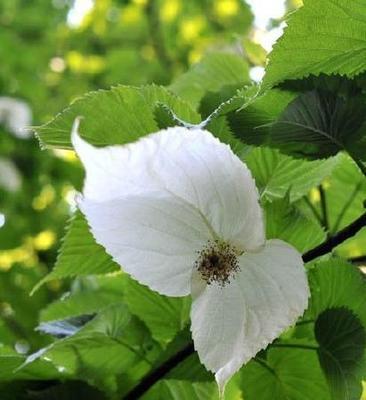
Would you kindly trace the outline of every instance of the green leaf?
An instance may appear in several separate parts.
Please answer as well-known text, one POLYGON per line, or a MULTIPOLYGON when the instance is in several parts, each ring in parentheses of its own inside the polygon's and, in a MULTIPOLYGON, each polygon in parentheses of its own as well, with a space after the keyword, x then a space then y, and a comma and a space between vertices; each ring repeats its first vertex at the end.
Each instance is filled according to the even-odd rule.
MULTIPOLYGON (((366 197, 366 182, 365 178, 353 161, 349 157, 343 156, 330 177, 324 184, 324 188, 326 200, 330 230, 333 233, 343 228, 359 217, 365 211, 364 204, 366 197)), ((360 256, 365 255, 366 241, 366 231, 364 228, 355 236, 340 245, 336 249, 336 253, 345 258, 360 256)), ((319 201, 316 205, 319 205, 319 201)))
POLYGON ((201 100, 206 92, 217 92, 225 86, 238 85, 243 86, 250 82, 249 77, 249 70, 248 65, 243 58, 231 53, 210 53, 203 58, 200 62, 196 64, 187 72, 179 77, 170 85, 170 89, 184 99, 197 108, 201 100))
POLYGON ((9 347, 5 346, 0 347, 0 381, 23 380, 23 379, 32 380, 37 380, 42 379, 46 380, 51 379, 56 379, 62 375, 59 372, 56 367, 46 360, 38 360, 30 365, 25 365, 22 369, 18 369, 26 360, 25 356, 16 352, 16 351, 9 347))
POLYGON ((279 238, 293 245, 298 251, 303 253, 321 243, 325 238, 325 234, 320 225, 304 216, 299 210, 289 204, 287 197, 286 199, 265 204, 266 236, 268 239, 273 238, 279 238))
POLYGON ((366 148, 362 140, 366 109, 365 100, 358 96, 347 99, 342 98, 330 92, 314 90, 300 95, 290 103, 272 126, 268 141, 268 145, 279 149, 287 154, 310 159, 325 158, 336 154, 341 150, 345 150, 352 154, 362 154, 363 158, 366 148))
POLYGON ((289 103, 297 96, 292 92, 276 89, 270 90, 261 95, 256 94, 259 89, 254 87, 249 89, 243 93, 244 100, 242 105, 233 110, 229 109, 226 113, 229 126, 234 135, 246 144, 257 145, 267 144, 269 142, 270 126, 269 124, 273 123, 286 108, 289 103))
POLYGON ((151 332, 154 339, 165 344, 171 341, 176 335, 180 331, 186 326, 189 320, 190 302, 190 298, 174 298, 161 295, 140 284, 132 279, 129 279, 126 288, 125 301, 131 312, 144 322, 151 332))
POLYGON ((364 60, 366 55, 366 4, 361 1, 325 0, 307 0, 297 12, 290 14, 287 22, 288 26, 283 35, 274 47, 269 57, 269 62, 266 69, 266 74, 263 81, 263 90, 289 79, 297 79, 311 75, 317 75, 321 73, 345 75, 351 77, 361 73, 366 69, 364 60))
POLYGON ((297 400, 331 400, 326 381, 320 368, 318 359, 315 351, 293 348, 289 349, 277 348, 270 348, 267 353, 267 359, 258 358, 249 362, 241 371, 242 381, 241 386, 245 400, 282 400, 286 399, 297 400))
POLYGON ((365 355, 366 333, 366 310, 364 306, 364 300, 366 293, 366 283, 360 271, 350 264, 340 259, 334 259, 320 263, 314 268, 310 270, 309 277, 311 291, 310 306, 305 318, 315 319, 315 336, 320 346, 319 351, 319 360, 328 380, 334 399, 351 400, 359 398, 361 393, 361 380, 366 376, 366 359, 365 355))
POLYGON ((67 293, 62 296, 60 300, 55 301, 49 304, 40 312, 40 321, 43 322, 61 320, 87 314, 93 314, 108 306, 121 301, 123 297, 127 276, 121 273, 108 276, 87 276, 87 285, 83 282, 79 285, 80 281, 74 283, 71 293, 67 293))
POLYGON ((362 392, 361 384, 353 374, 359 368, 359 364, 365 363, 364 357, 364 353, 366 342, 366 332, 364 327, 357 316, 345 307, 339 307, 324 311, 318 317, 315 324, 315 336, 320 346, 318 353, 320 363, 329 381, 332 394, 332 398, 336 400, 359 399, 362 392))
POLYGON ((150 391, 141 398, 144 400, 166 399, 173 400, 219 400, 217 385, 212 382, 194 382, 175 380, 163 380, 154 385, 150 391))
POLYGON ((144 327, 139 321, 132 317, 124 303, 117 303, 106 308, 74 334, 63 339, 58 340, 47 347, 28 357, 21 370, 27 368, 40 361, 46 360, 56 367, 65 378, 81 379, 110 392, 118 390, 116 376, 123 374, 126 388, 130 383, 130 376, 139 379, 141 374, 147 373, 152 364, 152 360, 156 358, 156 353, 159 349, 154 343, 144 327))
POLYGON ((120 270, 120 268, 105 251, 101 245, 97 244, 89 229, 87 222, 85 218, 78 210, 71 220, 58 255, 56 263, 52 271, 39 282, 33 290, 33 292, 46 282, 56 279, 62 279, 68 277, 73 277, 82 275, 103 274, 120 270))
POLYGON ((80 128, 81 135, 90 143, 96 145, 104 145, 123 144, 134 141, 145 135, 159 130, 154 111, 157 104, 162 103, 171 108, 174 113, 187 122, 198 123, 200 119, 199 115, 191 109, 189 105, 172 94, 167 89, 156 86, 148 86, 140 88, 122 86, 118 86, 108 90, 102 90, 95 92, 91 92, 78 99, 48 123, 37 128, 36 131, 42 142, 47 145, 65 148, 71 148, 70 137, 72 125, 76 117, 80 116, 84 118, 80 128))
POLYGON ((254 177, 262 199, 271 201, 275 199, 283 198, 288 193, 291 202, 294 202, 308 193, 312 187, 317 186, 323 179, 329 175, 338 162, 338 158, 334 158, 324 161, 308 161, 296 159, 285 155, 273 149, 263 147, 259 147, 252 150, 245 158, 245 160, 254 177))
POLYGON ((32 390, 27 399, 32 400, 78 400, 82 399, 95 400, 107 400, 107 397, 101 392, 96 389, 89 386, 83 382, 79 381, 70 381, 62 383, 53 385, 45 389, 41 390, 32 390))

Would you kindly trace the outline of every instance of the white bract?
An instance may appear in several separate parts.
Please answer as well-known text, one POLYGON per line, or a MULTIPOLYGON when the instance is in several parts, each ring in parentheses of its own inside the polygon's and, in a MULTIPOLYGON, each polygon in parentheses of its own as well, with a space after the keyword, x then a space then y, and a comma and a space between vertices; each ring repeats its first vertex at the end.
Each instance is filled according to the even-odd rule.
POLYGON ((248 169, 230 149, 207 131, 175 127, 149 135, 132 144, 97 148, 84 141, 77 133, 78 125, 76 120, 71 140, 86 170, 86 176, 83 193, 78 200, 78 206, 86 217, 94 237, 122 268, 143 284, 164 295, 175 296, 192 295, 191 328, 195 347, 202 363, 214 373, 221 391, 230 377, 245 363, 294 323, 307 307, 309 292, 301 255, 291 246, 280 240, 265 241, 264 224, 255 183, 248 169))
POLYGON ((4 226, 5 222, 5 218, 4 214, 0 213, 0 228, 4 226))
POLYGON ((4 123, 9 130, 17 137, 23 139, 31 137, 31 130, 28 128, 32 121, 32 113, 30 108, 28 104, 20 100, 15 98, 5 97, 0 97, 0 124, 4 123))

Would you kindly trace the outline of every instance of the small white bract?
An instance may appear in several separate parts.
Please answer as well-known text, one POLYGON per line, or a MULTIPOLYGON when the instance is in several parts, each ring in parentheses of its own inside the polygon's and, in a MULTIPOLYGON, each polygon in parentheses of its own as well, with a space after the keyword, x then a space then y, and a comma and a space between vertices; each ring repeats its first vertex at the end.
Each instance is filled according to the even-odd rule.
POLYGON ((22 139, 29 138, 32 134, 29 126, 32 122, 32 113, 30 108, 28 104, 21 100, 15 98, 5 97, 0 97, 0 124, 4 123, 9 130, 17 137, 22 139))
POLYGON ((77 120, 72 135, 72 142, 87 172, 83 193, 78 200, 79 207, 86 217, 95 238, 122 268, 143 284, 162 294, 172 296, 192 295, 191 328, 195 347, 202 363, 214 373, 221 392, 229 378, 242 366, 295 322, 307 306, 309 291, 301 255, 291 246, 279 240, 265 241, 264 224, 255 183, 248 169, 230 149, 207 131, 175 127, 149 135, 132 144, 95 148, 79 137, 77 120))
POLYGON ((0 213, 0 228, 4 226, 5 222, 5 218, 4 214, 0 213))

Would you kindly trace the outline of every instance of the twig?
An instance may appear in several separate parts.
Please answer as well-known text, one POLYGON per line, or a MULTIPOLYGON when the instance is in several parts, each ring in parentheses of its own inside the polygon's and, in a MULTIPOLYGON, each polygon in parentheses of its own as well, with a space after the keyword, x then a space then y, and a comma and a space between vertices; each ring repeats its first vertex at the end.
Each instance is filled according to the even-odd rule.
POLYGON ((171 73, 172 61, 169 55, 165 46, 165 42, 163 33, 161 29, 161 26, 159 14, 159 3, 155 0, 149 0, 146 6, 146 14, 148 19, 149 29, 150 34, 153 46, 156 54, 162 66, 166 68, 167 72, 171 73))
POLYGON ((329 223, 327 206, 326 202, 326 198, 324 189, 322 185, 319 185, 318 189, 320 194, 320 200, 322 212, 322 224, 327 235, 329 235, 329 223))
POLYGON ((192 342, 187 345, 187 346, 167 360, 165 362, 145 376, 132 390, 123 397, 124 400, 135 400, 142 396, 148 390, 157 382, 181 362, 187 358, 194 353, 194 347, 192 342))
POLYGON ((340 212, 332 230, 332 231, 337 232, 338 229, 345 214, 350 206, 354 200, 357 194, 360 190, 362 186, 362 182, 360 181, 355 187, 345 204, 340 212))
POLYGON ((305 203, 309 208, 317 220, 320 224, 321 226, 323 223, 322 218, 320 214, 316 208, 311 202, 308 197, 305 196, 303 199, 304 199, 305 203))
POLYGON ((302 257, 304 262, 308 262, 318 257, 328 253, 332 251, 335 247, 342 243, 346 240, 352 237, 361 229, 366 225, 366 212, 357 219, 349 225, 341 230, 337 233, 331 236, 324 242, 318 246, 305 253, 302 257))
POLYGON ((353 257, 348 259, 348 261, 357 265, 366 265, 366 255, 362 255, 364 256, 353 257))

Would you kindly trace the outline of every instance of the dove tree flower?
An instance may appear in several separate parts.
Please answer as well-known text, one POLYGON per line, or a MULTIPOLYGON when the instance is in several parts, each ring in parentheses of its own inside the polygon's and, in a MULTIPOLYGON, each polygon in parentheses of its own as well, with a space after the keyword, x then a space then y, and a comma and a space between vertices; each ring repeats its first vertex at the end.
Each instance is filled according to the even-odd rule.
POLYGON ((87 220, 94 237, 123 269, 139 282, 164 295, 173 296, 192 296, 191 329, 195 347, 201 361, 207 369, 215 373, 216 380, 222 392, 226 383, 237 370, 294 323, 307 307, 309 292, 306 276, 301 256, 295 248, 280 240, 265 240, 264 221, 254 180, 245 164, 224 144, 206 130, 174 127, 151 134, 132 144, 96 148, 80 137, 76 120, 72 135, 73 145, 86 170, 83 193, 78 199, 78 205, 87 220))

